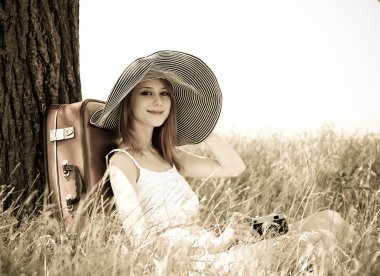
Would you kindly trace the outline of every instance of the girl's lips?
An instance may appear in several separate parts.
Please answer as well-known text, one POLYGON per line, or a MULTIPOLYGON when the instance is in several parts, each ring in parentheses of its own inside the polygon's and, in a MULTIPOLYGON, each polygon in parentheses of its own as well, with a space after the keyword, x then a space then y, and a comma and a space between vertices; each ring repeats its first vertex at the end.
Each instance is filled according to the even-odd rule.
POLYGON ((156 110, 146 110, 150 113, 155 114, 160 114, 164 113, 164 111, 156 110))

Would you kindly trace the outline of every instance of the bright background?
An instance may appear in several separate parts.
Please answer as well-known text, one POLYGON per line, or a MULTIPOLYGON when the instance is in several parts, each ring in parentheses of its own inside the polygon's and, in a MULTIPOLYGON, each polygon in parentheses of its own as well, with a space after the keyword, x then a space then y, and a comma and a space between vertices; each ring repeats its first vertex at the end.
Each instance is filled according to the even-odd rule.
POLYGON ((375 0, 280 0, 276 1, 238 0, 193 0, 189 1, 171 0, 151 1, 95 0, 80 0, 80 61, 83 99, 92 98, 106 100, 115 82, 126 66, 136 59, 164 49, 176 50, 190 53, 202 59, 213 71, 217 77, 223 93, 223 108, 216 130, 228 132, 256 134, 271 131, 287 133, 316 130, 326 122, 347 131, 380 130, 380 3, 375 0))

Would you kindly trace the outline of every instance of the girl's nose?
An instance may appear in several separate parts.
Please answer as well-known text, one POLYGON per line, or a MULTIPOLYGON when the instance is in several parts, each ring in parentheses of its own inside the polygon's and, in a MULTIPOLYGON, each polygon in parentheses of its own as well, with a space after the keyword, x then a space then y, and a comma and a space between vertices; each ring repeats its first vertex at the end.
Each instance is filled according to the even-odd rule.
POLYGON ((154 100, 153 104, 156 105, 161 105, 162 103, 162 101, 160 95, 156 95, 154 98, 154 100))

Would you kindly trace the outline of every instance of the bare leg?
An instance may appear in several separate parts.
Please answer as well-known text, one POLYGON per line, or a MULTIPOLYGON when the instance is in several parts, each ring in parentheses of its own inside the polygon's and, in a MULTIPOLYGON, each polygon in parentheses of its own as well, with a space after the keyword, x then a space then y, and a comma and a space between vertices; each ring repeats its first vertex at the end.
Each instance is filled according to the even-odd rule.
POLYGON ((317 212, 305 218, 300 221, 293 223, 290 227, 290 231, 299 232, 311 231, 320 230, 325 230, 329 231, 335 235, 338 240, 345 241, 350 241, 356 234, 352 226, 351 226, 342 218, 340 214, 334 211, 330 210, 325 210, 323 211, 317 212))

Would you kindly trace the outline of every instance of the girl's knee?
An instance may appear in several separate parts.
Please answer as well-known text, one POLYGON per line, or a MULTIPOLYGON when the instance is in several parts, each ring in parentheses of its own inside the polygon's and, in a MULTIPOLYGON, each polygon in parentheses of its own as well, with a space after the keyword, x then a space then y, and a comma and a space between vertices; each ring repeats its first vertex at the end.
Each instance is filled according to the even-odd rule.
POLYGON ((330 222, 335 222, 340 223, 343 219, 341 215, 337 212, 333 210, 324 210, 317 213, 316 213, 319 217, 324 219, 330 222))
POLYGON ((302 231, 300 232, 307 231, 311 231, 323 229, 331 232, 335 234, 340 234, 343 230, 345 228, 346 224, 340 214, 335 211, 331 210, 324 210, 315 213, 310 216, 305 218, 299 222, 294 223, 291 228, 291 230, 302 231))

